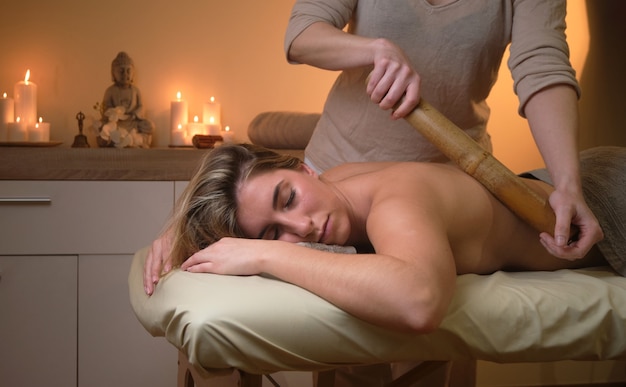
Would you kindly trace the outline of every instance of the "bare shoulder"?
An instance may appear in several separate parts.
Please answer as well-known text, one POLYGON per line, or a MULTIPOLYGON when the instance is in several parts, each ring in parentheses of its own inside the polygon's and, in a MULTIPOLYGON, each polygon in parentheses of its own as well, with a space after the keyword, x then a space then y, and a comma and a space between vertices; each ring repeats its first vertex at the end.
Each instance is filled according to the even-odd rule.
POLYGON ((433 196, 450 198, 451 195, 458 195, 469 186, 481 185, 455 166, 447 164, 410 162, 379 162, 377 163, 349 163, 330 169, 322 175, 323 179, 331 183, 338 183, 352 187, 358 186, 361 192, 367 192, 374 197, 381 199, 391 197, 397 198, 404 195, 417 199, 433 196))
POLYGON ((416 190, 423 193, 440 191, 453 192, 455 188, 471 185, 475 183, 471 178, 456 167, 451 165, 434 163, 404 162, 402 163, 395 163, 371 172, 371 180, 382 182, 385 181, 390 183, 397 187, 401 187, 411 193, 416 190))
POLYGON ((333 182, 337 182, 349 178, 366 174, 374 173, 405 163, 395 162, 359 162, 357 163, 347 163, 330 169, 323 173, 322 176, 326 181, 333 182))

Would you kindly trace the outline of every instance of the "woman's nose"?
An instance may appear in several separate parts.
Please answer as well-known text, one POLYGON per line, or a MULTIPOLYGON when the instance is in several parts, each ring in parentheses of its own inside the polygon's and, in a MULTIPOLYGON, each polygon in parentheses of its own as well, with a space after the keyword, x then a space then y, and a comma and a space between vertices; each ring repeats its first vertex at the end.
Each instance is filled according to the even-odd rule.
POLYGON ((314 226, 311 218, 303 216, 302 217, 294 218, 288 220, 285 228, 284 232, 291 234, 304 240, 311 234, 314 229, 314 226))

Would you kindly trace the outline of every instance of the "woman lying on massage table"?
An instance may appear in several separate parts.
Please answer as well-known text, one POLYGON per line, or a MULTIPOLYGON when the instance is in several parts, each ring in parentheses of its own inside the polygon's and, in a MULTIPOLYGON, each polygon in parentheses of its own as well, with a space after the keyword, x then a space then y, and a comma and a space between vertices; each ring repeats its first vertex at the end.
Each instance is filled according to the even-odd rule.
MULTIPOLYGON (((549 234, 537 232, 520 220, 474 179, 453 166, 429 163, 359 163, 342 165, 318 176, 298 159, 252 145, 233 145, 216 148, 208 154, 183 195, 167 232, 153 244, 144 270, 144 287, 150 295, 162 271, 180 265, 184 271, 234 275, 252 275, 265 273, 307 289, 361 319, 393 329, 426 332, 436 329, 446 312, 454 291, 456 274, 468 273, 486 274, 501 270, 552 270, 607 265, 603 253, 615 248, 618 241, 604 240, 587 253, 579 251, 575 242, 564 248, 558 248, 549 234), (313 249, 289 242, 311 242, 329 245, 356 246, 362 254, 344 254, 313 249)), ((614 162, 620 169, 619 176, 600 176, 606 180, 625 177, 626 149, 612 148, 614 162)), ((551 191, 551 186, 538 180, 527 180, 534 190, 551 191)), ((624 213, 626 203, 609 203, 608 214, 624 213)), ((609 261, 623 276, 626 272, 626 265, 607 256, 609 261)), ((601 168, 606 172, 616 168, 601 168)))

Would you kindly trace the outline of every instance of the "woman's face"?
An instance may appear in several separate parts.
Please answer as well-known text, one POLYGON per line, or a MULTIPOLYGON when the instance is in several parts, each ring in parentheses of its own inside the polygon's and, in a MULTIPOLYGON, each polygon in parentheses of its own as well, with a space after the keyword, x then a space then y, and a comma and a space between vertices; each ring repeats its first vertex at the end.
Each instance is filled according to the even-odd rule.
POLYGON ((315 242, 333 245, 344 245, 349 238, 351 228, 349 215, 346 204, 329 185, 321 181, 311 169, 304 165, 298 170, 279 169, 266 172, 248 178, 238 190, 237 199, 238 203, 237 222, 247 238, 274 239, 290 242, 315 242))

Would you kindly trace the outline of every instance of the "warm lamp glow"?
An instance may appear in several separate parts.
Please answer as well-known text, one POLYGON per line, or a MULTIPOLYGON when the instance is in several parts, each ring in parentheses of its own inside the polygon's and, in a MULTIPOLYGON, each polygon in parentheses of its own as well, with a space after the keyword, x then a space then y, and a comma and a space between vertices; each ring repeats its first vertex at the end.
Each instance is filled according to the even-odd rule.
POLYGON ((28 83, 30 76, 30 70, 28 69, 26 73, 24 81, 25 81, 25 84, 29 84, 28 83))

